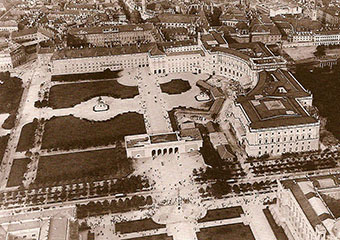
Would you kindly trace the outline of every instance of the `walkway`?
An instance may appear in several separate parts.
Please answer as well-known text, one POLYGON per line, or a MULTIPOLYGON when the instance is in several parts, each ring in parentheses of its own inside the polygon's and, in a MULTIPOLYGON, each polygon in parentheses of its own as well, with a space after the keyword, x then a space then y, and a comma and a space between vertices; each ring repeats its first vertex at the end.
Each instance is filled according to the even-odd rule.
POLYGON ((140 97, 140 103, 142 108, 144 112, 145 123, 147 131, 150 134, 172 132, 172 129, 168 113, 165 107, 165 103, 161 96, 162 94, 158 81, 157 77, 148 75, 147 71, 138 70, 137 74, 135 75, 135 79, 137 80, 140 97))

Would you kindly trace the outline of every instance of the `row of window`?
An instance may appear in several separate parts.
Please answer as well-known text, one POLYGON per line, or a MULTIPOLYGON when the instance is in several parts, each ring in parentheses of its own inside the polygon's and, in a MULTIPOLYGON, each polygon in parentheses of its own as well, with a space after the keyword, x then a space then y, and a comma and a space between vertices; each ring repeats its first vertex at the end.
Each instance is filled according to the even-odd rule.
MULTIPOLYGON (((262 151, 263 150, 259 150, 258 155, 260 156, 264 154, 279 154, 287 152, 300 152, 307 151, 311 150, 311 146, 310 145, 304 146, 298 146, 294 147, 290 146, 289 148, 285 146, 284 145, 282 149, 281 150, 280 145, 278 145, 276 151, 274 149, 269 149, 262 151)), ((258 148, 261 149, 261 147, 258 148)), ((273 146, 271 147, 273 148, 273 146)))
POLYGON ((281 139, 282 138, 277 138, 277 141, 275 141, 275 138, 271 138, 271 140, 267 138, 262 141, 262 139, 259 139, 258 142, 260 144, 264 143, 266 144, 271 142, 272 143, 277 142, 275 143, 281 142, 282 139, 282 142, 299 140, 310 139, 312 138, 312 135, 310 134, 308 134, 308 137, 305 137, 305 135, 301 135, 301 138, 300 135, 296 135, 294 139, 294 136, 287 137, 285 136, 281 139))

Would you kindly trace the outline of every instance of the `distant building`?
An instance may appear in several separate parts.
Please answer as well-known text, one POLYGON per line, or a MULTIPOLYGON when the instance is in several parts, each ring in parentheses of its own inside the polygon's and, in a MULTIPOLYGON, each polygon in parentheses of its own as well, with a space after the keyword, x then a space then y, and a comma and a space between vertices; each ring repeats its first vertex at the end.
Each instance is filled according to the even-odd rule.
POLYGON ((34 41, 37 43, 41 42, 46 41, 52 38, 54 34, 53 33, 52 31, 42 28, 29 28, 31 29, 26 29, 18 31, 12 32, 12 33, 11 37, 13 41, 20 43, 25 42, 34 41))
POLYGON ((250 26, 250 34, 251 42, 259 42, 271 44, 275 43, 279 43, 281 40, 282 35, 280 31, 277 26, 273 23, 267 24, 269 23, 263 23, 258 22, 260 23, 255 23, 250 26))
POLYGON ((10 21, 0 21, 0 31, 10 31, 8 32, 18 31, 18 26, 17 22, 13 20, 8 20, 10 21))
POLYGON ((10 42, 11 43, 4 43, 0 44, 0 72, 8 71, 25 62, 26 58, 24 47, 19 44, 10 42))
POLYGON ((269 15, 270 17, 274 17, 278 15, 295 15, 302 14, 303 10, 300 6, 293 4, 281 3, 283 4, 274 5, 276 6, 271 6, 269 10, 269 15))
POLYGON ((85 41, 93 45, 102 47, 107 46, 121 45, 130 44, 143 43, 154 42, 160 38, 159 34, 152 24, 143 24, 139 25, 129 25, 107 26, 100 27, 82 28, 74 28, 69 30, 68 33, 73 36, 85 41))
POLYGON ((317 9, 317 19, 325 23, 327 23, 335 25, 340 23, 340 8, 335 6, 329 6, 331 7, 326 6, 328 7, 322 7, 317 9))

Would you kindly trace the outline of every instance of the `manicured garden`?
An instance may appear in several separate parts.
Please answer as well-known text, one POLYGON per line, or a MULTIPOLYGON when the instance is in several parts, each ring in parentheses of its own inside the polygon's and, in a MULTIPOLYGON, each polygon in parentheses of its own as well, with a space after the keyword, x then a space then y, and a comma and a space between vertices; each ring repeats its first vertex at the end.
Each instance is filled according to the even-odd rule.
POLYGON ((71 82, 83 80, 95 80, 110 79, 114 79, 119 77, 119 75, 120 71, 111 71, 108 69, 102 72, 85 73, 79 74, 74 74, 60 75, 56 75, 52 76, 51 80, 54 81, 67 82, 71 82))
POLYGON ((120 232, 122 234, 136 232, 151 230, 159 229, 161 228, 165 228, 166 226, 164 225, 155 223, 152 219, 148 218, 149 219, 146 219, 131 221, 116 223, 115 228, 116 226, 116 232, 120 232))
POLYGON ((166 235, 168 234, 158 234, 160 235, 156 235, 141 237, 128 239, 131 240, 172 240, 173 238, 166 235))
POLYGON ((240 217, 242 213, 243 215, 244 213, 242 207, 238 206, 236 207, 225 208, 209 210, 208 209, 207 213, 203 219, 198 220, 199 223, 204 222, 220 220, 234 218, 240 217))
POLYGON ((133 172, 131 159, 128 159, 124 148, 120 147, 115 147, 117 148, 110 149, 91 151, 63 154, 48 156, 42 156, 39 161, 37 175, 35 182, 40 183, 64 181, 87 178, 93 176, 100 176, 109 175, 113 178, 123 178, 133 172))
POLYGON ((27 170, 27 166, 31 160, 27 158, 23 158, 25 159, 16 159, 13 161, 13 165, 12 165, 9 177, 7 184, 7 188, 8 187, 18 186, 21 185, 23 180, 24 180, 24 174, 27 170))
POLYGON ((109 80, 105 81, 101 81, 80 83, 64 84, 56 85, 50 88, 49 102, 48 105, 55 109, 72 107, 80 103, 99 96, 108 96, 121 99, 132 98, 139 94, 137 86, 128 86, 120 84, 117 80, 109 80))
POLYGON ((123 140, 124 136, 128 135, 141 134, 146 133, 144 122, 143 115, 137 113, 131 112, 118 115, 112 119, 105 121, 90 121, 70 116, 54 117, 47 121, 45 125, 45 131, 42 140, 42 149, 66 149, 85 148, 93 146, 101 146, 115 143, 123 140))
POLYGON ((27 124, 22 127, 24 128, 22 128, 19 140, 16 151, 17 150, 18 152, 25 151, 26 151, 33 147, 34 144, 35 132, 38 126, 38 119, 34 119, 33 122, 27 124))
POLYGON ((172 79, 171 81, 166 83, 160 84, 160 87, 163 93, 172 94, 180 94, 187 91, 191 89, 190 83, 186 80, 178 79, 172 79))
POLYGON ((9 113, 10 115, 4 122, 2 126, 2 127, 6 129, 10 129, 14 127, 14 124, 17 112, 20 102, 23 91, 22 83, 21 79, 20 79, 16 77, 10 77, 10 73, 8 72, 0 72, 0 82, 1 80, 0 89, 0 114, 3 113, 9 113))
POLYGON ((244 224, 229 224, 231 225, 226 225, 214 227, 204 228, 200 229, 200 232, 197 233, 197 236, 198 240, 226 240, 224 239, 233 240, 255 240, 255 239, 249 226, 245 226, 244 224))
POLYGON ((0 139, 0 163, 2 162, 3 156, 4 156, 7 145, 9 138, 9 134, 8 134, 4 136, 1 136, 0 139))

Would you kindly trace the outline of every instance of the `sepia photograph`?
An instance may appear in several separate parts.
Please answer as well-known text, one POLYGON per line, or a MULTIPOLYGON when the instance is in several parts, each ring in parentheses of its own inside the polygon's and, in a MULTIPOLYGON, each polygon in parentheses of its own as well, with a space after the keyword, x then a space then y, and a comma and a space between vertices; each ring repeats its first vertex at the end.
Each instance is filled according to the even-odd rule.
POLYGON ((0 0, 0 240, 340 240, 340 0, 0 0))

